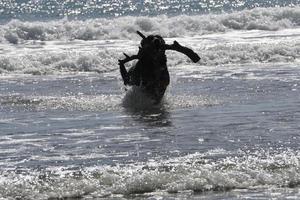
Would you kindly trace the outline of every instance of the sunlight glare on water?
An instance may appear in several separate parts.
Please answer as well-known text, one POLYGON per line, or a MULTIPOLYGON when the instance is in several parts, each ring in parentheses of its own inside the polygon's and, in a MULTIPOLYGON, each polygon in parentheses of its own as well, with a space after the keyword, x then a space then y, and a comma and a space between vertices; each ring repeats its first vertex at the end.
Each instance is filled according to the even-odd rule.
MULTIPOLYGON (((68 0, 13 0, 0 2, 0 199, 183 199, 300 199, 300 155, 299 148, 300 112, 299 108, 300 74, 300 15, 299 0, 228 0, 224 1, 190 0, 84 0, 80 1, 68 0), (140 88, 124 86, 119 70, 118 60, 124 58, 124 53, 131 55, 137 54, 141 38, 136 33, 137 29, 145 35, 160 34, 169 45, 176 41, 198 53, 202 60, 194 64, 187 56, 174 51, 166 51, 167 63, 170 76, 170 84, 161 102, 155 104, 140 88)), ((125 65, 127 69, 135 65, 134 61, 125 65)))
POLYGON ((110 16, 117 17, 127 15, 151 15, 166 14, 177 15, 178 13, 185 14, 202 14, 212 12, 237 11, 247 9, 251 9, 257 7, 270 7, 293 6, 299 4, 299 0, 276 0, 264 1, 256 0, 252 1, 248 0, 244 1, 240 0, 230 0, 225 1, 217 0, 213 0, 209 1, 205 0, 198 1, 198 0, 181 1, 175 0, 167 0, 163 1, 157 0, 128 0, 124 1, 118 0, 88 0, 80 1, 68 0, 64 1, 60 0, 51 1, 39 0, 13 0, 11 1, 4 1, 0 2, 0 14, 7 18, 14 17, 23 18, 21 17, 32 18, 61 18, 66 16, 71 17, 97 17, 110 16))

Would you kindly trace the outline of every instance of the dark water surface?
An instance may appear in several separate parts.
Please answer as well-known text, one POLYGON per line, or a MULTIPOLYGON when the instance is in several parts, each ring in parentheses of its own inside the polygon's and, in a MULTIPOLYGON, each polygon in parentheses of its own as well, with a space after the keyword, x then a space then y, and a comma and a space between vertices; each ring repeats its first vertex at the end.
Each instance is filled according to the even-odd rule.
MULTIPOLYGON (((299 166, 299 122, 300 118, 298 84, 298 80, 288 79, 282 80, 290 73, 299 74, 298 69, 289 70, 289 66, 283 65, 274 67, 265 65, 264 69, 269 67, 267 75, 274 73, 272 78, 247 77, 252 73, 234 74, 229 75, 221 69, 216 70, 217 74, 212 73, 210 78, 191 78, 182 70, 187 67, 197 70, 194 66, 184 66, 171 69, 173 80, 165 99, 160 105, 151 106, 147 99, 138 91, 134 90, 126 94, 120 88, 119 81, 110 74, 97 76, 91 75, 57 77, 53 76, 1 78, 1 166, 2 170, 1 191, 3 197, 23 196, 24 198, 63 197, 69 196, 96 197, 106 196, 123 198, 131 194, 146 193, 139 198, 153 198, 157 195, 167 198, 195 198, 199 195, 204 198, 239 198, 255 199, 257 194, 267 199, 272 188, 277 188, 273 198, 298 196, 299 166), (202 191, 212 191, 204 194, 196 194, 202 191), (225 193, 213 193, 216 191, 230 191, 225 193), (181 194, 172 195, 173 191, 181 194), (14 187, 22 187, 15 191, 14 187), (180 70, 183 74, 177 75, 180 70)), ((255 73, 262 76, 266 73, 257 69, 255 73)))

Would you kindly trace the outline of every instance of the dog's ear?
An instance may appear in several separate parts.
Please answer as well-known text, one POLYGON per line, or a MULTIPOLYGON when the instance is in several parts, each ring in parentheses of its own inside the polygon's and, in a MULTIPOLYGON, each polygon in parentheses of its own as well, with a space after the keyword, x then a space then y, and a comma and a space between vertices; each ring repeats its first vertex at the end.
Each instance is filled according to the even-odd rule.
POLYGON ((139 36, 143 38, 141 39, 145 39, 147 37, 140 32, 141 31, 136 31, 139 36))

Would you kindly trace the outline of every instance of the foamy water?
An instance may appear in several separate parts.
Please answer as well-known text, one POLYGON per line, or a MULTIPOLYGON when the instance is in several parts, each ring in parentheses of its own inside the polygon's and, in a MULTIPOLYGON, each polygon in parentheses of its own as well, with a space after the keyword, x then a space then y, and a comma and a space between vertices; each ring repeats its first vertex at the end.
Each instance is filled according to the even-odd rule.
POLYGON ((296 27, 300 25, 299 18, 300 9, 297 5, 296 7, 274 8, 258 8, 250 10, 245 10, 238 12, 220 14, 200 15, 192 15, 194 16, 184 15, 173 16, 162 15, 149 17, 139 16, 125 16, 117 18, 94 18, 82 20, 69 20, 66 18, 56 20, 44 21, 23 21, 15 19, 1 25, 0 34, 0 42, 21 43, 27 40, 40 40, 44 41, 55 40, 72 40, 76 39, 83 40, 110 39, 129 39, 138 38, 135 33, 137 29, 148 34, 153 33, 158 33, 166 37, 178 37, 200 35, 211 33, 225 32, 229 30, 266 30, 271 31, 296 27))
MULTIPOLYGON (((4 190, 6 195, 10 195, 9 191, 14 191, 14 195, 35 199, 54 198, 75 198, 83 196, 87 198, 98 198, 117 199, 123 196, 145 198, 158 198, 165 195, 170 197, 175 196, 186 199, 201 198, 203 192, 212 191, 220 192, 233 190, 233 194, 228 194, 228 198, 251 198, 249 199, 261 198, 265 199, 272 198, 297 198, 297 189, 293 189, 299 181, 299 155, 292 151, 281 152, 271 156, 268 152, 239 152, 233 156, 228 152, 219 149, 202 154, 193 154, 184 157, 162 161, 153 161, 146 163, 136 163, 135 165, 119 166, 119 165, 112 167, 108 166, 87 168, 83 171, 73 170, 62 168, 50 168, 40 172, 33 172, 19 171, 18 176, 9 172, 5 173, 5 178, 1 179, 0 187, 6 184, 4 190), (247 188, 252 188, 252 192, 245 194, 247 188), (46 192, 44 194, 39 191, 41 189, 46 192), (213 160, 217 156, 219 160, 213 160)), ((207 195, 208 198, 215 198, 219 195, 207 195)))
MULTIPOLYGON (((117 71, 116 62, 121 56, 125 48, 129 54, 135 54, 139 43, 136 36, 132 34, 133 41, 116 39, 84 41, 80 40, 64 41, 43 41, 29 40, 16 45, 12 44, 2 43, 1 46, 0 64, 1 62, 0 72, 7 74, 11 73, 40 75, 45 74, 49 75, 56 74, 77 72, 93 72, 102 73, 110 71, 117 71)), ((212 66, 228 64, 269 63, 299 62, 299 55, 300 49, 299 47, 300 29, 298 28, 273 31, 256 30, 246 31, 232 31, 224 33, 218 33, 182 38, 166 38, 167 42, 171 43, 176 40, 198 51, 202 59, 197 65, 200 66, 212 66)), ((167 52, 169 59, 169 64, 171 67, 184 61, 190 62, 187 58, 180 54, 167 52)))
POLYGON ((0 3, 0 13, 8 19, 0 24, 0 199, 95 199, 99 198, 114 199, 300 199, 299 143, 300 115, 299 104, 300 50, 299 1, 278 1, 269 3, 241 1, 206 3, 200 6, 195 0, 188 3, 145 1, 145 7, 139 7, 139 2, 115 1, 111 4, 95 1, 84 2, 54 1, 29 1, 22 4, 0 3), (118 60, 124 56, 123 52, 132 55, 137 52, 140 39, 135 30, 148 34, 161 34, 169 44, 176 40, 182 45, 190 47, 200 55, 201 61, 194 64, 185 56, 175 52, 167 52, 171 83, 162 102, 156 106, 137 88, 124 87, 119 74, 118 60), (233 11, 229 13, 213 13, 220 11, 233 11), (115 16, 119 18, 103 18, 103 16, 115 16), (107 12, 95 14, 100 9, 107 12), (185 15, 177 15, 181 10, 185 15), (47 12, 50 18, 44 19, 47 12), (135 14, 142 10, 141 16, 135 14))

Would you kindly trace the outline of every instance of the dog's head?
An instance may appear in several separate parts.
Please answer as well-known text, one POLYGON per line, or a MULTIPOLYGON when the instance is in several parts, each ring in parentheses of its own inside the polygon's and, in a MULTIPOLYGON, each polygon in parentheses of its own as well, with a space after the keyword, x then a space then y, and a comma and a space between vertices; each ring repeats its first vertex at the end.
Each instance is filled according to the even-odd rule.
POLYGON ((143 39, 141 42, 141 47, 144 48, 150 47, 156 50, 163 50, 164 48, 165 42, 163 38, 161 36, 157 35, 149 35, 148 37, 144 38, 143 39))
POLYGON ((154 56, 158 54, 164 54, 165 50, 165 42, 163 38, 161 36, 157 35, 150 35, 142 39, 141 44, 141 48, 143 52, 149 55, 153 55, 154 56))

